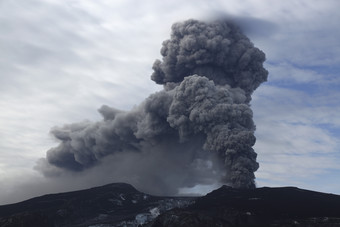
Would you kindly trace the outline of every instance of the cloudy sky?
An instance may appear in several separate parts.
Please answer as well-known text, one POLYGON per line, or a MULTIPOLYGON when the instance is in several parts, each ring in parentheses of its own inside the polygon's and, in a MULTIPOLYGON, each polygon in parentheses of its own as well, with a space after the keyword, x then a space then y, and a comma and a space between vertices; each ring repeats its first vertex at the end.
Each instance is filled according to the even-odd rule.
POLYGON ((266 53, 265 66, 269 72, 268 82, 261 85, 253 94, 252 107, 257 128, 255 149, 261 168, 256 172, 257 186, 284 186, 291 185, 321 191, 340 194, 340 76, 340 28, 339 0, 293 0, 280 1, 260 0, 221 0, 201 1, 193 0, 145 1, 131 0, 99 1, 81 0, 0 0, 0 7, 0 204, 19 201, 37 195, 109 183, 107 178, 101 181, 92 180, 86 182, 72 178, 58 182, 43 177, 34 167, 38 159, 46 156, 46 151, 58 143, 48 134, 52 127, 85 120, 96 121, 102 119, 97 110, 104 104, 128 111, 152 93, 163 88, 150 80, 154 60, 161 57, 159 52, 162 41, 169 38, 171 24, 191 18, 206 20, 226 16, 234 18, 255 45, 266 53))

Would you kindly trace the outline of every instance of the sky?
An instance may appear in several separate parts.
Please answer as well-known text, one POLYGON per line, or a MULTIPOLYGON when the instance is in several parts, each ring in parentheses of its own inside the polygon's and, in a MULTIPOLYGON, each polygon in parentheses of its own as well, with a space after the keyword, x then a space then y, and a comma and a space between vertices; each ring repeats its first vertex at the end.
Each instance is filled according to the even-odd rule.
POLYGON ((150 80, 154 60, 161 58, 160 50, 163 40, 169 39, 171 24, 191 18, 206 20, 227 16, 235 20, 254 44, 266 54, 265 68, 269 71, 268 82, 264 83, 253 93, 251 104, 254 114, 257 141, 254 147, 260 167, 256 173, 256 186, 293 186, 330 193, 340 194, 340 98, 340 57, 339 0, 293 0, 280 1, 264 0, 248 0, 244 1, 230 0, 187 0, 142 1, 132 0, 99 1, 81 0, 0 0, 0 7, 0 204, 16 202, 38 195, 82 188, 109 183, 109 178, 99 180, 94 177, 89 180, 69 178, 60 182, 47 179, 34 169, 39 158, 45 157, 46 151, 59 143, 48 133, 52 127, 85 120, 96 121, 103 119, 97 111, 103 104, 127 111, 143 101, 146 97, 163 88, 150 80))

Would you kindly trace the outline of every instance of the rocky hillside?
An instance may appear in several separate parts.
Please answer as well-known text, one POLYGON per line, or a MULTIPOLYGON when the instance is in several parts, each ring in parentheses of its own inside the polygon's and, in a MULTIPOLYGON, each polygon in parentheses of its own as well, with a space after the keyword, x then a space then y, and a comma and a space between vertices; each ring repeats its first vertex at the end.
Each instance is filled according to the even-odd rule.
POLYGON ((185 208, 179 209, 174 209, 161 215, 146 226, 159 227, 163 226, 172 227, 178 227, 182 226, 191 227, 197 227, 204 226, 208 227, 221 226, 340 226, 340 196, 299 189, 294 187, 272 188, 265 187, 252 190, 247 189, 242 190, 224 186, 212 192, 203 197, 197 199, 195 203, 185 208))
POLYGON ((183 226, 187 227, 242 226, 340 226, 340 196, 310 191, 293 187, 245 189, 235 189, 224 186, 202 197, 197 198, 191 197, 161 197, 153 196, 140 192, 130 185, 122 183, 118 183, 90 189, 72 192, 48 195, 35 198, 19 203, 0 206, 0 227, 29 227, 33 226, 56 227, 62 226, 83 227, 141 226, 152 227, 178 227, 183 226))
POLYGON ((66 227, 70 226, 74 227, 101 226, 137 226, 145 223, 153 219, 161 213, 173 208, 186 206, 193 202, 193 198, 175 197, 177 198, 152 196, 138 191, 131 185, 122 183, 116 183, 90 189, 65 193, 46 195, 15 204, 0 206, 0 226, 3 227, 58 227, 66 227))

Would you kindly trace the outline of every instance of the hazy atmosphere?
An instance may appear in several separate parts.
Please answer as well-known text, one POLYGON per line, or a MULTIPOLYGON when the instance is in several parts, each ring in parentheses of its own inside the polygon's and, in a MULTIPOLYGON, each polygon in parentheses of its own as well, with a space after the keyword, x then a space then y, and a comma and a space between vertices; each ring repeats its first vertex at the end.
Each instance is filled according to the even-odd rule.
MULTIPOLYGON (((254 187, 254 178, 257 186, 295 186, 313 190, 340 194, 340 115, 340 77, 340 58, 339 1, 315 1, 230 1, 78 1, 30 0, 8 1, 0 1, 0 56, 0 109, 0 204, 11 203, 43 194, 80 189, 120 181, 131 183, 141 190, 156 194, 205 193, 224 182, 237 187, 254 187), (185 72, 178 66, 172 68, 173 48, 182 53, 192 41, 186 39, 177 47, 177 40, 181 40, 182 27, 190 24, 202 34, 207 28, 223 36, 224 29, 229 29, 232 37, 244 37, 229 24, 213 25, 208 22, 227 18, 237 24, 254 45, 245 41, 242 47, 233 43, 228 43, 234 55, 225 55, 228 62, 242 50, 249 50, 249 59, 243 60, 255 66, 249 72, 243 71, 242 66, 237 70, 254 76, 252 81, 221 81, 208 75, 219 70, 193 66, 185 62, 191 56, 183 54, 180 58, 188 65, 185 72), (233 173, 235 162, 220 166, 219 148, 236 147, 236 144, 246 144, 240 157, 248 172, 241 167, 233 173), (225 101, 243 114, 217 119, 219 109, 200 105, 195 97, 204 93, 207 86, 210 100, 217 106, 225 101), (219 142, 214 130, 223 128, 222 122, 237 122, 231 127, 235 140, 219 142), (189 107, 200 121, 185 122, 182 117, 187 111, 189 107), (114 131, 116 138, 108 141, 106 135, 114 131), (188 73, 207 76, 182 78, 188 73), (207 25, 194 21, 183 22, 189 19, 208 21, 207 25), (215 122, 201 121, 202 118, 213 118, 215 122), (203 147, 217 152, 207 154, 203 147), (75 152, 77 162, 68 155, 75 152), (97 147, 91 144, 95 138, 97 147)), ((222 54, 207 32, 205 36, 218 56, 222 54)), ((201 62, 220 57, 203 55, 201 62)), ((211 64, 220 66, 215 59, 211 64)))

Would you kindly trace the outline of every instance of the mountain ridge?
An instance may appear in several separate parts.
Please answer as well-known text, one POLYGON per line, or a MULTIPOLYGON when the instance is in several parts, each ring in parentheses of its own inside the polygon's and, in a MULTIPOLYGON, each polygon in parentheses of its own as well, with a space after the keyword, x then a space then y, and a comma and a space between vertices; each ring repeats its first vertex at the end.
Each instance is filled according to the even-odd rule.
POLYGON ((235 189, 227 186, 223 186, 213 191, 202 197, 197 198, 194 204, 182 209, 174 209, 161 215, 146 226, 151 227, 160 227, 165 226, 169 227, 176 226, 184 226, 188 227, 199 226, 211 227, 216 226, 340 226, 340 196, 332 194, 319 192, 293 187, 279 187, 273 188, 267 187, 252 189, 235 189))
POLYGON ((0 227, 14 227, 19 226, 23 227, 40 226, 52 227, 67 226, 74 227, 89 226, 93 227, 130 226, 142 226, 152 227, 175 226, 279 226, 340 226, 340 195, 319 192, 293 187, 265 187, 253 189, 239 189, 223 186, 201 197, 166 197, 150 195, 139 191, 131 185, 124 183, 114 183, 82 190, 44 195, 17 203, 0 206, 0 227))
POLYGON ((67 192, 44 195, 17 203, 0 206, 0 227, 8 227, 23 226, 27 227, 34 226, 90 226, 99 223, 109 224, 112 223, 117 226, 121 223, 128 221, 132 225, 142 224, 153 216, 150 210, 155 209, 154 212, 162 212, 173 207, 179 207, 191 202, 194 198, 188 197, 165 197, 155 196, 140 192, 131 185, 123 183, 113 183, 102 186, 82 190, 67 192), (145 214, 139 217, 140 221, 135 218, 140 214, 145 214))

